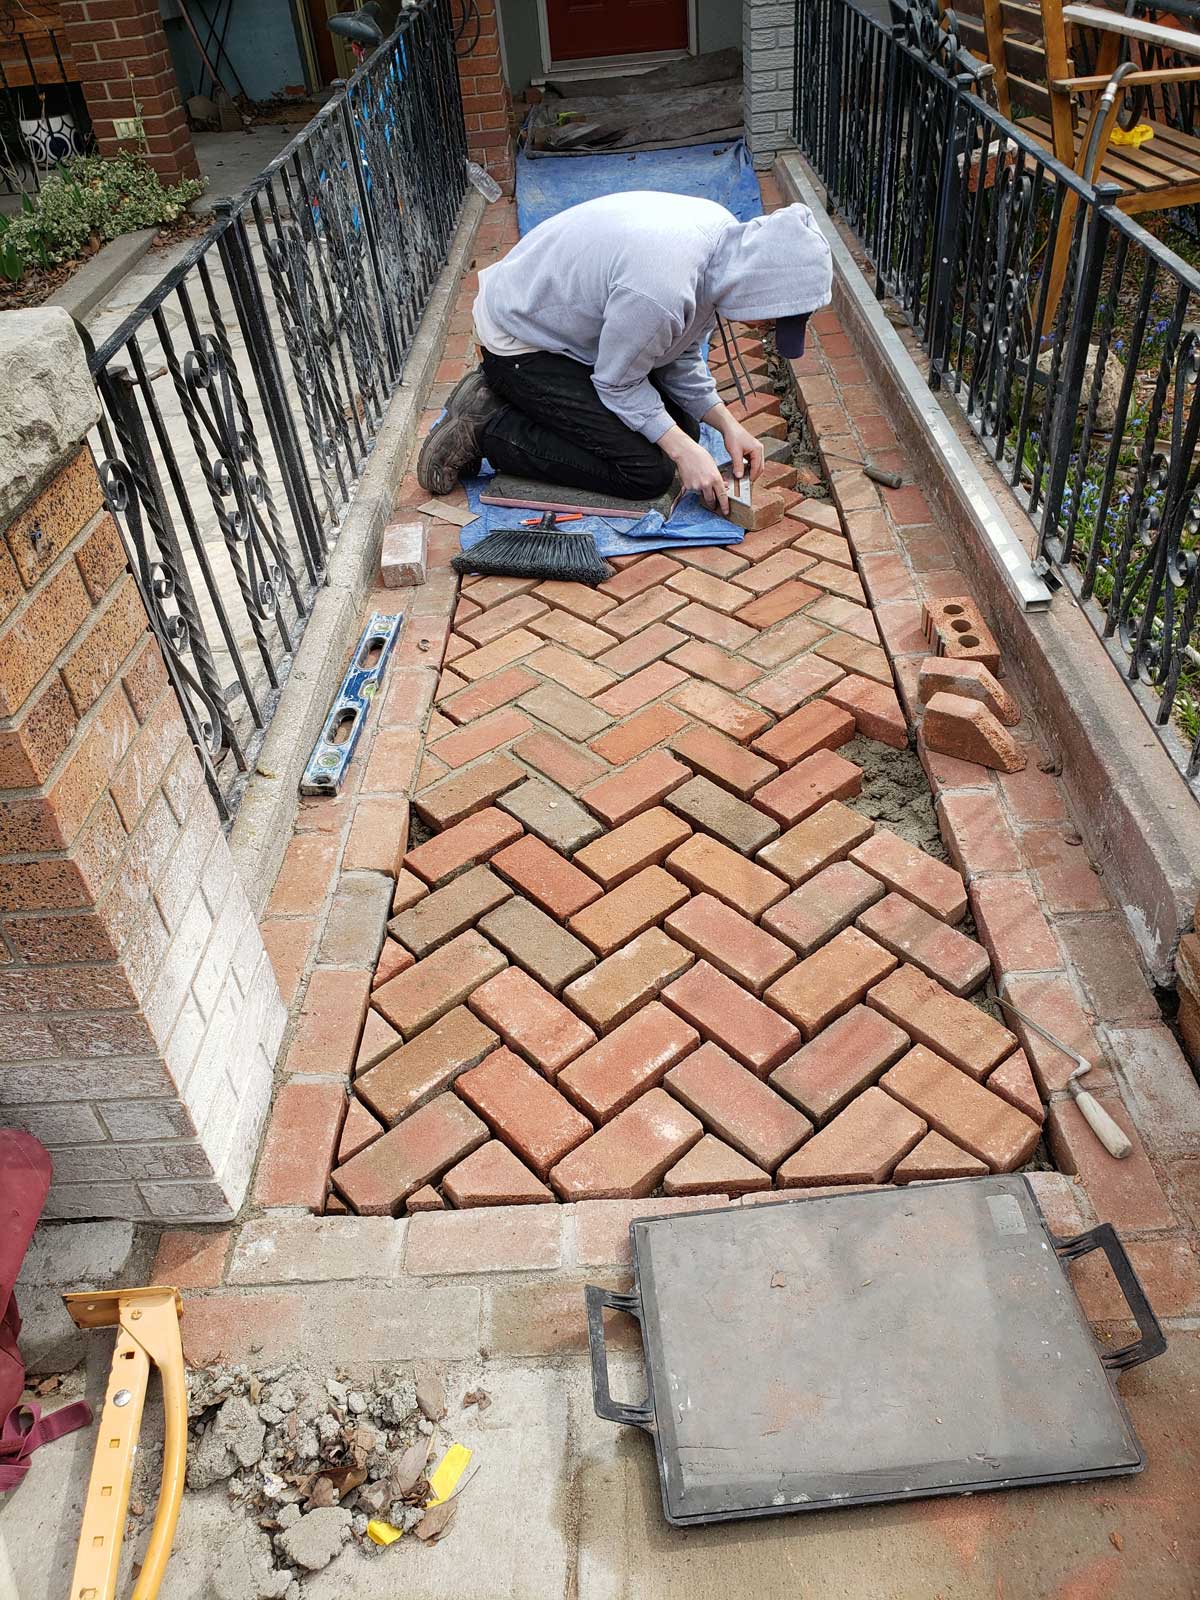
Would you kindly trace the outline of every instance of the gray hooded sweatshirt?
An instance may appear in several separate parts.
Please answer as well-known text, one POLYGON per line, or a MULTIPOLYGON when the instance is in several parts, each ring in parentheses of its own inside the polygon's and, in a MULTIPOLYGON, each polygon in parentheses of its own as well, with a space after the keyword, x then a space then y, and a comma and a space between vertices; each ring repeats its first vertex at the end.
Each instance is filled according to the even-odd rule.
POLYGON ((648 374, 656 371, 667 393, 689 414, 699 419, 720 399, 700 349, 714 328, 716 312, 735 322, 811 313, 831 299, 831 254, 807 207, 795 204, 744 223, 715 202, 662 192, 631 192, 605 196, 565 210, 534 228, 498 263, 481 271, 475 321, 486 345, 488 329, 500 331, 507 353, 537 351, 564 354, 593 368, 593 382, 601 401, 630 427, 655 443, 673 424, 648 374))

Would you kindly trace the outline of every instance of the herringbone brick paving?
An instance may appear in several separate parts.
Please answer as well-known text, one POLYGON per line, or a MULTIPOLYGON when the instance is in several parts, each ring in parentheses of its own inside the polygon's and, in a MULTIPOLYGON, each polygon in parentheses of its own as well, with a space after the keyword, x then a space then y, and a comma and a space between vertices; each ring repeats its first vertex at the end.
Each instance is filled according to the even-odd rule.
MULTIPOLYGON (((987 949, 959 929, 968 905, 959 870, 871 819, 852 740, 908 745, 908 726, 851 551, 827 502, 801 497, 794 466, 774 461, 769 484, 788 502, 785 518, 735 547, 626 557, 599 590, 557 582, 467 577, 461 588, 412 801, 425 837, 409 843, 354 1078, 355 1123, 343 1135, 331 1182, 340 1206, 364 1213, 401 1213, 412 1196, 456 1207, 765 1189, 1011 1170, 1029 1158, 1039 1140, 1044 1108, 1016 1036, 973 1000, 992 971, 987 949)), ((765 427, 779 422, 779 401, 767 390, 750 412, 765 427)))

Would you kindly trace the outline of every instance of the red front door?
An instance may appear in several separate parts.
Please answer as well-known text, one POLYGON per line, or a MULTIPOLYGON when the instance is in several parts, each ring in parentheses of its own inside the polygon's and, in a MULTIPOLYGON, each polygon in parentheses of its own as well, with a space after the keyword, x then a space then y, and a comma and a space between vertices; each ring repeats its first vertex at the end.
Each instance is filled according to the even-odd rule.
POLYGON ((688 0, 546 0, 551 59, 557 63, 596 57, 688 49, 688 0))

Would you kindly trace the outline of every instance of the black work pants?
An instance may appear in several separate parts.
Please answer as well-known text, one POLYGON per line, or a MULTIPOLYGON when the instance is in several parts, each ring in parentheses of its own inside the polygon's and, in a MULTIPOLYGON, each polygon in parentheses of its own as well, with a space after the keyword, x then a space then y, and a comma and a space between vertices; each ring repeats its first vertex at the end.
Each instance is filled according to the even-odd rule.
MULTIPOLYGON (((602 402, 591 380, 592 368, 565 356, 543 352, 504 357, 483 351, 482 368, 491 390, 508 404, 488 421, 481 439, 483 452, 495 470, 625 499, 652 499, 669 489, 676 468, 661 448, 630 428, 602 402)), ((672 419, 694 439, 699 437, 699 425, 665 393, 655 373, 650 375, 672 419)))

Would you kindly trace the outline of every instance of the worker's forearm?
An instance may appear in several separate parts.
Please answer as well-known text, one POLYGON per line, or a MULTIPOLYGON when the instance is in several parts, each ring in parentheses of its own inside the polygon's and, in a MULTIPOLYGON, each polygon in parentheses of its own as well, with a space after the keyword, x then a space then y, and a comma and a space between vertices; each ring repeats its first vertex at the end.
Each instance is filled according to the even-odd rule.
POLYGON ((695 448, 695 443, 678 424, 673 424, 657 441, 658 445, 671 460, 677 463, 690 450, 695 448))
POLYGON ((726 428, 733 425, 734 420, 726 405, 719 401, 703 415, 701 420, 711 426, 723 435, 726 428))

